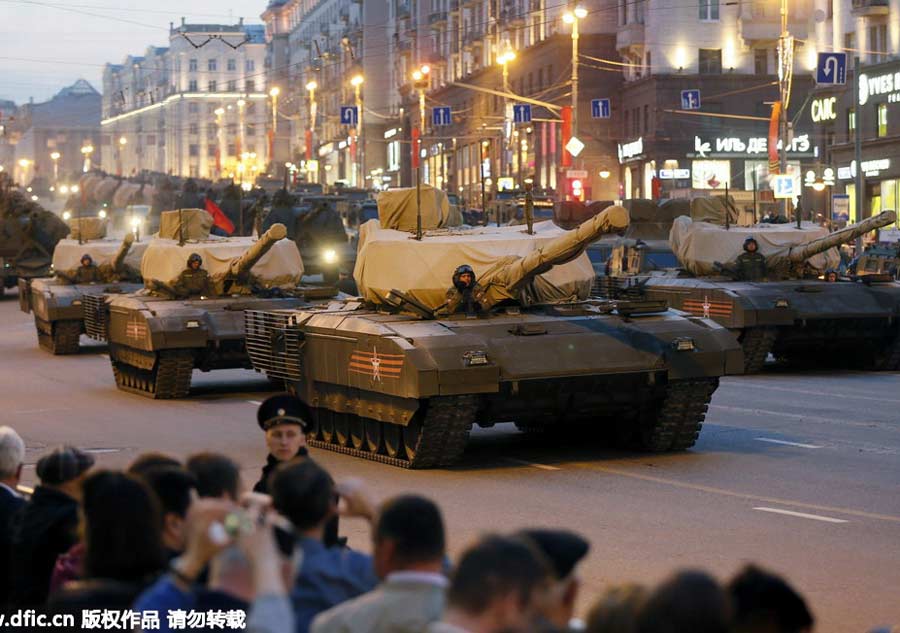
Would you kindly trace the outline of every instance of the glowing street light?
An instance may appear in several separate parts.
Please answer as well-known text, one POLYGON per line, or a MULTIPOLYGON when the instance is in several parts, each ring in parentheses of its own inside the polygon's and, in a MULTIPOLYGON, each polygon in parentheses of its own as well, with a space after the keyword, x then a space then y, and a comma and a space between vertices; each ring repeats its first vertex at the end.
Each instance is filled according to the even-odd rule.
POLYGON ((580 6, 576 6, 572 11, 567 11, 563 16, 563 21, 572 26, 571 36, 572 42, 571 80, 572 90, 572 126, 573 134, 578 134, 577 123, 578 83, 578 48, 579 32, 578 23, 580 19, 584 19, 588 14, 587 10, 580 6))
POLYGON ((364 78, 362 74, 356 74, 351 78, 350 83, 354 87, 355 97, 355 103, 358 113, 356 131, 357 153, 357 173, 356 186, 365 188, 365 175, 363 128, 364 112, 362 102, 361 87, 364 82, 364 78))
POLYGON ((270 89, 269 94, 272 99, 273 132, 273 137, 277 130, 277 105, 278 97, 280 94, 280 88, 276 86, 270 89))

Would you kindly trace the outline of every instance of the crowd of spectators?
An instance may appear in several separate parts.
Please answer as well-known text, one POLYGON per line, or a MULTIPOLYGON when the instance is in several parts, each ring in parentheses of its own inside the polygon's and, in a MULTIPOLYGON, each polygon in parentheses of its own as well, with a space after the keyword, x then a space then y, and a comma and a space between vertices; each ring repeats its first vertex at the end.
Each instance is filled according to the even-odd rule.
POLYGON ((814 619, 802 597, 783 578, 749 565, 724 585, 703 571, 681 570, 658 586, 619 585, 598 596, 581 596, 580 565, 589 555, 590 543, 575 532, 550 528, 486 534, 453 558, 448 555, 445 525, 439 505, 422 495, 403 495, 375 504, 360 480, 336 481, 305 449, 306 418, 300 402, 279 394, 262 404, 258 416, 270 452, 259 483, 245 488, 239 465, 225 455, 201 452, 182 461, 160 453, 141 454, 125 472, 98 468, 89 454, 67 445, 41 456, 35 467, 39 482, 27 500, 18 490, 25 461, 25 444, 13 428, 0 426, 0 571, 0 603, 6 613, 24 609, 76 616, 74 630, 88 630, 81 617, 85 611, 110 609, 132 613, 134 630, 224 630, 238 626, 260 633, 532 633, 585 629, 591 633, 799 633, 813 630, 814 619), (338 536, 337 517, 368 522, 371 527, 370 555, 338 536), (230 614, 230 619, 172 619, 170 613, 230 614), (576 619, 576 604, 593 604, 582 619, 576 619))

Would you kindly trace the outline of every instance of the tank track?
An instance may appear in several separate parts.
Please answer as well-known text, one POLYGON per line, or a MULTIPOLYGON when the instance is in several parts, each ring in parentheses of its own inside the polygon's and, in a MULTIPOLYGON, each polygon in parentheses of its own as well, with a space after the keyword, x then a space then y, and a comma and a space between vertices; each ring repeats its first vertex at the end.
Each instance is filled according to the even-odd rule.
POLYGON ((700 433, 711 398, 719 383, 719 378, 702 378, 696 379, 671 381, 668 385, 665 396, 661 403, 643 416, 638 441, 638 448, 645 451, 660 452, 683 451, 694 445, 700 433))
POLYGON ((156 399, 174 399, 188 397, 194 363, 193 353, 189 350, 164 350, 156 353, 156 360, 153 369, 142 369, 121 360, 111 360, 116 383, 120 390, 156 399))
POLYGON ((66 355, 77 354, 80 349, 81 322, 77 320, 62 320, 51 323, 41 322, 35 317, 39 347, 55 355, 66 355))
POLYGON ((744 355, 744 370, 746 374, 758 373, 763 367, 768 355, 772 349, 778 334, 776 328, 766 327, 754 327, 745 329, 740 336, 740 341, 744 355))
POLYGON ((877 371, 895 371, 900 370, 900 332, 898 332, 890 342, 882 351, 877 351, 874 355, 870 364, 870 368, 877 371))
MULTIPOLYGON (((385 451, 383 435, 377 452, 368 451, 365 442, 362 448, 354 448, 351 440, 347 440, 345 445, 338 444, 337 433, 333 434, 331 442, 323 441, 321 432, 318 428, 308 436, 307 443, 311 446, 407 469, 417 469, 432 468, 450 465, 460 458, 464 451, 478 407, 478 401, 475 395, 433 397, 427 400, 425 413, 421 417, 421 430, 417 437, 413 458, 409 459, 405 440, 401 440, 401 446, 396 456, 390 456, 385 451)), ((389 423, 381 422, 382 428, 389 423)), ((416 423, 415 417, 411 424, 416 423)))

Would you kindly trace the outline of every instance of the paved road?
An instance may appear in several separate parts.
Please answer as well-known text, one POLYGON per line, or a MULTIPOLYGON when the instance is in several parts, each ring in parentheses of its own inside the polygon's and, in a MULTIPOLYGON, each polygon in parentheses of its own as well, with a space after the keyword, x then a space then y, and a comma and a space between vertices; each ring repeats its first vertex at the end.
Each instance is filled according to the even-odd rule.
MULTIPOLYGON (((624 581, 655 583, 678 567, 705 568, 723 579, 751 560, 786 574, 808 597, 825 633, 863 631, 875 625, 900 621, 900 374, 834 373, 797 374, 770 370, 766 375, 725 380, 715 396, 703 434, 695 449, 685 454, 656 456, 610 452, 564 438, 553 442, 531 440, 504 425, 475 431, 462 463, 450 470, 408 472, 317 450, 317 456, 338 477, 363 476, 380 497, 416 489, 438 500, 445 512, 454 554, 481 532, 537 525, 571 526, 589 536, 594 547, 584 569, 583 610, 604 587, 624 581)), ((249 370, 194 375, 195 388, 190 400, 156 402, 116 391, 103 347, 92 347, 76 357, 52 357, 38 349, 32 323, 9 294, 0 303, 0 422, 14 425, 27 440, 29 465, 48 447, 66 441, 94 450, 101 465, 123 466, 142 450, 159 450, 182 456, 205 449, 227 452, 245 465, 247 481, 255 481, 263 461, 262 437, 254 422, 255 403, 266 396, 267 382, 249 370)), ((344 522, 353 546, 368 548, 365 526, 344 522)), ((33 465, 27 472, 28 483, 34 480, 33 465)))

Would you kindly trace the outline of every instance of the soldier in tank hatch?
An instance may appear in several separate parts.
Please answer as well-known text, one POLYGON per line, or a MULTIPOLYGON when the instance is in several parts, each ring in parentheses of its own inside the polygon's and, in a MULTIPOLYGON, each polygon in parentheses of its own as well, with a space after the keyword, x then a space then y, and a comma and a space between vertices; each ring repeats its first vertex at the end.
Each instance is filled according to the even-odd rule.
POLYGON ((759 251, 758 243, 752 236, 748 236, 744 241, 743 246, 743 253, 737 257, 734 266, 725 266, 716 262, 717 268, 732 276, 736 281, 758 281, 766 278, 766 262, 765 258, 759 251))
POLYGON ((75 283, 89 283, 101 281, 101 274, 98 267, 93 261, 93 259, 90 254, 86 253, 81 256, 80 265, 77 270, 75 276, 75 283))
POLYGON ((208 272, 202 268, 202 257, 196 253, 192 253, 187 260, 187 268, 181 272, 174 287, 175 292, 179 297, 202 296, 213 296, 215 293, 208 272))
POLYGON ((475 315, 481 308, 478 299, 483 289, 477 282, 473 268, 466 263, 456 268, 452 278, 452 285, 446 295, 447 300, 444 307, 441 311, 449 314, 453 314, 459 311, 463 311, 468 315, 475 315))

